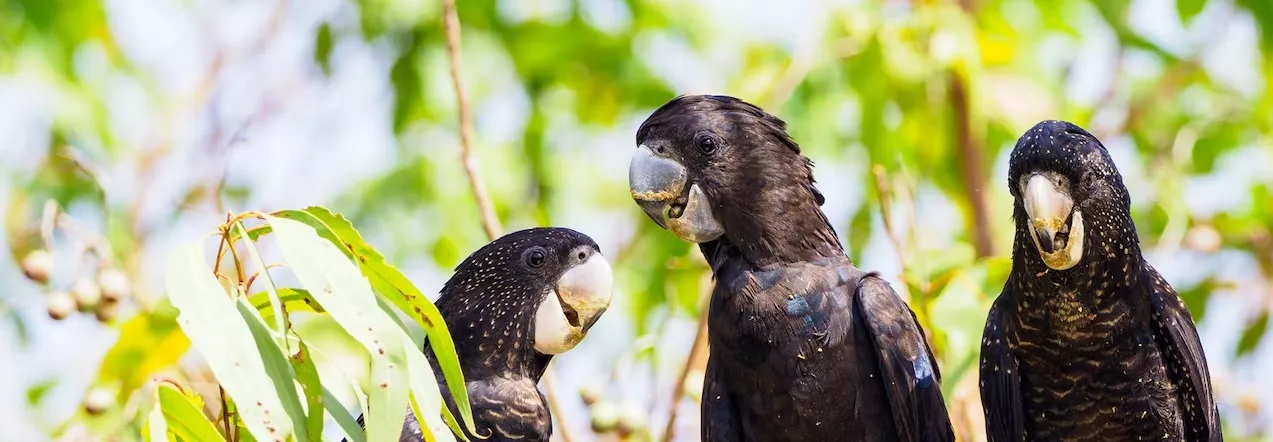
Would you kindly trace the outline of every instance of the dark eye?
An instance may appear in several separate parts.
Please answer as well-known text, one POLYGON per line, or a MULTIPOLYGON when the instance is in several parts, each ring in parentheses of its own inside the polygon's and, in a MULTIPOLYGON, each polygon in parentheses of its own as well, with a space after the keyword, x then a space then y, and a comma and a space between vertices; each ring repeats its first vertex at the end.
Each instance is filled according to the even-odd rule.
POLYGON ((546 259, 546 255, 542 248, 536 248, 528 252, 526 256, 526 262, 532 267, 540 267, 544 264, 546 259))
POLYGON ((696 141, 697 147, 703 152, 709 154, 713 152, 717 149, 717 144, 715 138, 709 135, 704 134, 697 136, 696 141))

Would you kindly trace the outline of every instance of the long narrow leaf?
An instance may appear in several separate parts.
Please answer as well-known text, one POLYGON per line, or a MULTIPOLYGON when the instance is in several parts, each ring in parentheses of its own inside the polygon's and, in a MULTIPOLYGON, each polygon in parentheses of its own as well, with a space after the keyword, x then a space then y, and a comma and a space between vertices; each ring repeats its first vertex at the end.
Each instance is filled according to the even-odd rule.
MULTIPOLYGON (((215 427, 204 415, 198 406, 187 396, 170 384, 160 383, 156 389, 157 403, 162 410, 162 419, 166 427, 166 431, 177 436, 178 440, 191 441, 225 441, 215 427)), ((159 440, 169 440, 166 436, 159 440)), ((152 421, 152 439, 154 429, 152 421)))
POLYGON ((472 414, 463 374, 456 353, 454 342, 437 307, 395 267, 387 262, 374 248, 367 244, 350 222, 340 215, 318 206, 310 206, 303 211, 287 210, 276 213, 277 216, 294 219, 315 228, 319 234, 341 248, 344 253, 359 264, 360 269, 379 293, 396 307, 410 316, 426 331, 431 348, 442 371, 449 390, 467 427, 474 428, 472 414))
POLYGON ((306 418, 305 425, 308 433, 314 437, 321 437, 324 422, 323 415, 323 392, 319 374, 305 342, 299 342, 299 352, 290 358, 297 381, 301 384, 306 400, 306 418))
MULTIPOLYGON (((286 311, 290 313, 303 311, 320 313, 325 312, 306 290, 291 288, 278 288, 277 293, 286 311)), ((253 305, 267 323, 272 320, 274 314, 269 293, 262 291, 248 297, 248 302, 253 305)))
POLYGON ((371 357, 371 384, 367 390, 368 400, 366 419, 366 429, 369 442, 396 441, 400 433, 405 410, 408 406, 408 395, 406 350, 401 346, 405 335, 389 316, 377 306, 375 296, 368 282, 340 250, 330 242, 321 238, 313 228, 297 221, 267 216, 266 220, 271 226, 280 248, 289 266, 314 298, 354 339, 366 348, 371 357))
POLYGON ((251 332, 204 259, 201 245, 196 243, 179 249, 169 258, 166 274, 166 288, 174 306, 179 310, 178 323, 196 349, 202 354, 219 383, 239 405, 238 410, 248 430, 257 440, 282 442, 292 431, 291 424, 258 352, 251 332))
MULTIPOLYGON (((258 279, 262 279, 266 284, 266 292, 269 296, 271 308, 275 325, 275 339, 286 352, 287 348, 287 331, 290 327, 289 321, 272 278, 265 263, 255 245, 254 241, 245 241, 245 246, 259 273, 258 279)), ((234 223, 235 229, 243 236, 248 236, 247 232, 241 221, 234 223)))
POLYGON ((322 391, 324 407, 343 431, 348 442, 366 442, 365 434, 354 416, 349 413, 344 407, 336 396, 324 385, 322 391))
POLYGON ((297 440, 305 441, 312 440, 304 424, 306 419, 294 380, 296 376, 283 349, 279 347, 278 341, 280 337, 273 336, 268 328, 255 309, 246 302, 241 300, 236 305, 243 320, 248 326, 255 341, 255 347, 259 352, 264 363, 266 371, 272 383, 273 388, 277 390, 284 409, 293 424, 297 440))
MULTIPOLYGON (((447 424, 443 421, 441 412, 444 408, 436 378, 427 358, 424 353, 412 351, 407 353, 410 389, 411 396, 410 400, 411 408, 418 422, 422 427, 427 442, 454 442, 455 438, 447 424)), ((406 340, 403 345, 409 345, 411 340, 406 340)))

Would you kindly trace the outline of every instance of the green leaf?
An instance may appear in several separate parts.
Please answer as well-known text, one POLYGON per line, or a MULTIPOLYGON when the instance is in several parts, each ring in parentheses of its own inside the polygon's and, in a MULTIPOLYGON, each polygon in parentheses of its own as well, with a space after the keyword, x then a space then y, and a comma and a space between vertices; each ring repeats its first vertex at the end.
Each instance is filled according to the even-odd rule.
MULTIPOLYGON (((279 288, 277 291, 279 299, 283 304, 284 309, 290 313, 302 311, 321 313, 326 312, 306 290, 293 288, 279 288)), ((248 301, 262 316, 265 321, 271 321, 274 313, 269 292, 262 291, 249 296, 248 301)))
POLYGON ((366 442, 366 437, 362 429, 354 416, 349 413, 344 407, 339 400, 326 386, 322 386, 323 405, 329 415, 333 418, 343 431, 346 437, 348 442, 366 442))
MULTIPOLYGON (((258 279, 263 279, 266 284, 275 326, 273 338, 279 346, 290 354, 290 350, 287 350, 287 332, 290 328, 289 320, 272 278, 265 263, 256 247, 254 242, 246 241, 245 247, 259 273, 258 279)), ((234 223, 234 229, 245 237, 249 235, 241 221, 234 223)), ((249 322, 251 325, 251 318, 246 318, 249 322)))
POLYGON ((306 416, 305 425, 308 434, 321 437, 324 423, 323 414, 323 389, 317 368, 310 354, 308 346, 303 342, 298 342, 299 349, 297 354, 289 358, 298 382, 302 387, 306 401, 306 416))
MULTIPOLYGON (((411 409, 420 425, 427 430, 422 432, 425 436, 427 442, 447 441, 451 442, 455 441, 452 430, 442 418, 443 405, 441 395, 436 378, 428 360, 422 352, 408 351, 407 355, 410 390, 410 403, 411 409)), ((413 345, 408 337, 404 342, 404 346, 413 345)))
MULTIPOLYGON (((204 415, 201 410, 201 404, 196 404, 197 398, 185 395, 173 385, 167 382, 161 382, 157 388, 157 393, 158 408, 162 409, 162 423, 166 428, 166 432, 177 436, 178 440, 191 441, 221 441, 225 440, 215 427, 204 415)), ((157 424, 152 412, 150 427, 151 433, 149 437, 153 440, 157 424)), ((168 440, 166 437, 160 440, 168 440)))
POLYGON ((368 351, 371 357, 371 375, 365 419, 368 440, 374 442, 398 440, 408 402, 408 393, 406 352, 402 345, 405 334, 387 314, 378 307, 375 296, 368 282, 334 244, 320 237, 316 230, 301 222, 272 216, 266 216, 288 265, 311 294, 337 323, 368 351))
POLYGON ((333 39, 331 27, 329 23, 325 22, 319 26, 316 37, 314 57, 315 61, 326 75, 330 75, 331 71, 330 58, 333 45, 333 39))
POLYGON ((1247 354, 1254 350, 1264 335, 1268 327, 1269 317, 1267 309, 1254 321, 1247 325, 1241 336, 1236 348, 1236 356, 1242 356, 1247 354))
POLYGON ((394 266, 386 262, 383 256, 370 246, 344 217, 321 207, 311 206, 302 211, 292 210, 277 212, 276 216, 297 220, 317 229, 320 235, 342 249, 346 255, 355 261, 378 293, 414 320, 426 331, 429 344, 443 373, 446 382, 466 427, 475 428, 462 370, 456 355, 455 344, 437 307, 394 266))
POLYGON ((180 312, 177 321, 196 349, 203 355, 216 379, 239 406, 238 411, 249 432, 259 441, 281 441, 292 433, 291 422, 281 418, 287 414, 267 372, 265 364, 255 346, 252 332, 237 310, 236 303, 229 298, 204 259, 201 244, 197 243, 177 249, 167 262, 166 288, 173 304, 180 312))
POLYGON ((58 384, 58 378, 47 378, 36 383, 28 388, 26 392, 28 406, 33 409, 38 408, 42 401, 49 391, 58 384))
POLYGON ((1187 24, 1197 15, 1203 10, 1206 4, 1206 0, 1176 0, 1176 8, 1180 19, 1183 23, 1187 24))
POLYGON ((306 418, 294 381, 297 377, 283 350, 279 345, 280 336, 273 336, 268 327, 254 308, 244 300, 235 302, 243 321, 247 324, 255 341, 255 347, 259 352, 270 380, 277 391, 287 416, 294 427, 297 440, 311 440, 305 426, 306 418))

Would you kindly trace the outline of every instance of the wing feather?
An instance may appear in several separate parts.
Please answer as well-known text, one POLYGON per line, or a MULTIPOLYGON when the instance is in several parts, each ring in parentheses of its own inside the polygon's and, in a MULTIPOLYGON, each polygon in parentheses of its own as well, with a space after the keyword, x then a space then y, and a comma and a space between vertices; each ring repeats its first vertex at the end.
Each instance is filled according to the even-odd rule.
POLYGON ((983 334, 980 368, 980 390, 983 407, 985 412, 987 440, 991 442, 1016 442, 1025 440, 1024 415, 1018 364, 1012 351, 1015 333, 1015 321, 1011 321, 1015 312, 1009 307, 1015 298, 1008 292, 1013 285, 1009 280, 1003 292, 991 307, 983 334))
POLYGON ((1169 369, 1169 373, 1179 388, 1179 397, 1184 402, 1187 432, 1190 440, 1221 441, 1222 437, 1218 408, 1214 398, 1209 371, 1202 346, 1192 316, 1178 294, 1149 263, 1143 263, 1142 285, 1149 296, 1154 311, 1153 322, 1160 346, 1163 350, 1169 369))
POLYGON ((940 374, 922 330, 909 307, 884 280, 872 274, 867 274, 858 285, 855 300, 869 331, 879 358, 880 371, 883 378, 900 440, 907 441, 954 441, 954 436, 940 388, 940 374))

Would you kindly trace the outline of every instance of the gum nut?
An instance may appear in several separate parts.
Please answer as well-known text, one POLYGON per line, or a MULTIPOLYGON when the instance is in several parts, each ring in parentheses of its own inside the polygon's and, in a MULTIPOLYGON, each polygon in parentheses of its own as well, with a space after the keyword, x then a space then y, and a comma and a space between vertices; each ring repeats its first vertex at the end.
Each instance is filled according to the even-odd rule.
POLYGON ((101 388, 94 388, 85 397, 83 405, 86 412, 91 415, 98 415, 103 413, 109 409, 114 405, 114 396, 108 391, 101 388))
POLYGON ((593 404, 591 408, 591 426, 594 432, 599 433, 607 433, 615 429, 618 419, 618 410, 614 404, 608 401, 601 400, 593 404))
POLYGON ((47 283, 52 270, 53 262, 53 257, 47 250, 41 249, 37 249, 27 254, 22 260, 21 265, 24 275, 31 280, 41 283, 47 283))
POLYGON ((108 301, 119 301, 129 296, 130 283, 126 276, 118 270, 112 268, 108 268, 101 271, 98 276, 98 284, 101 288, 102 297, 108 301))
POLYGON ((47 296, 47 303, 48 313, 50 317, 56 320, 63 320, 76 310, 76 301, 69 293, 61 291, 50 292, 47 296))
POLYGON ((75 283, 71 290, 71 294, 75 301, 79 311, 86 312, 93 310, 102 298, 102 293, 98 286, 91 281, 87 280, 80 280, 75 283))

